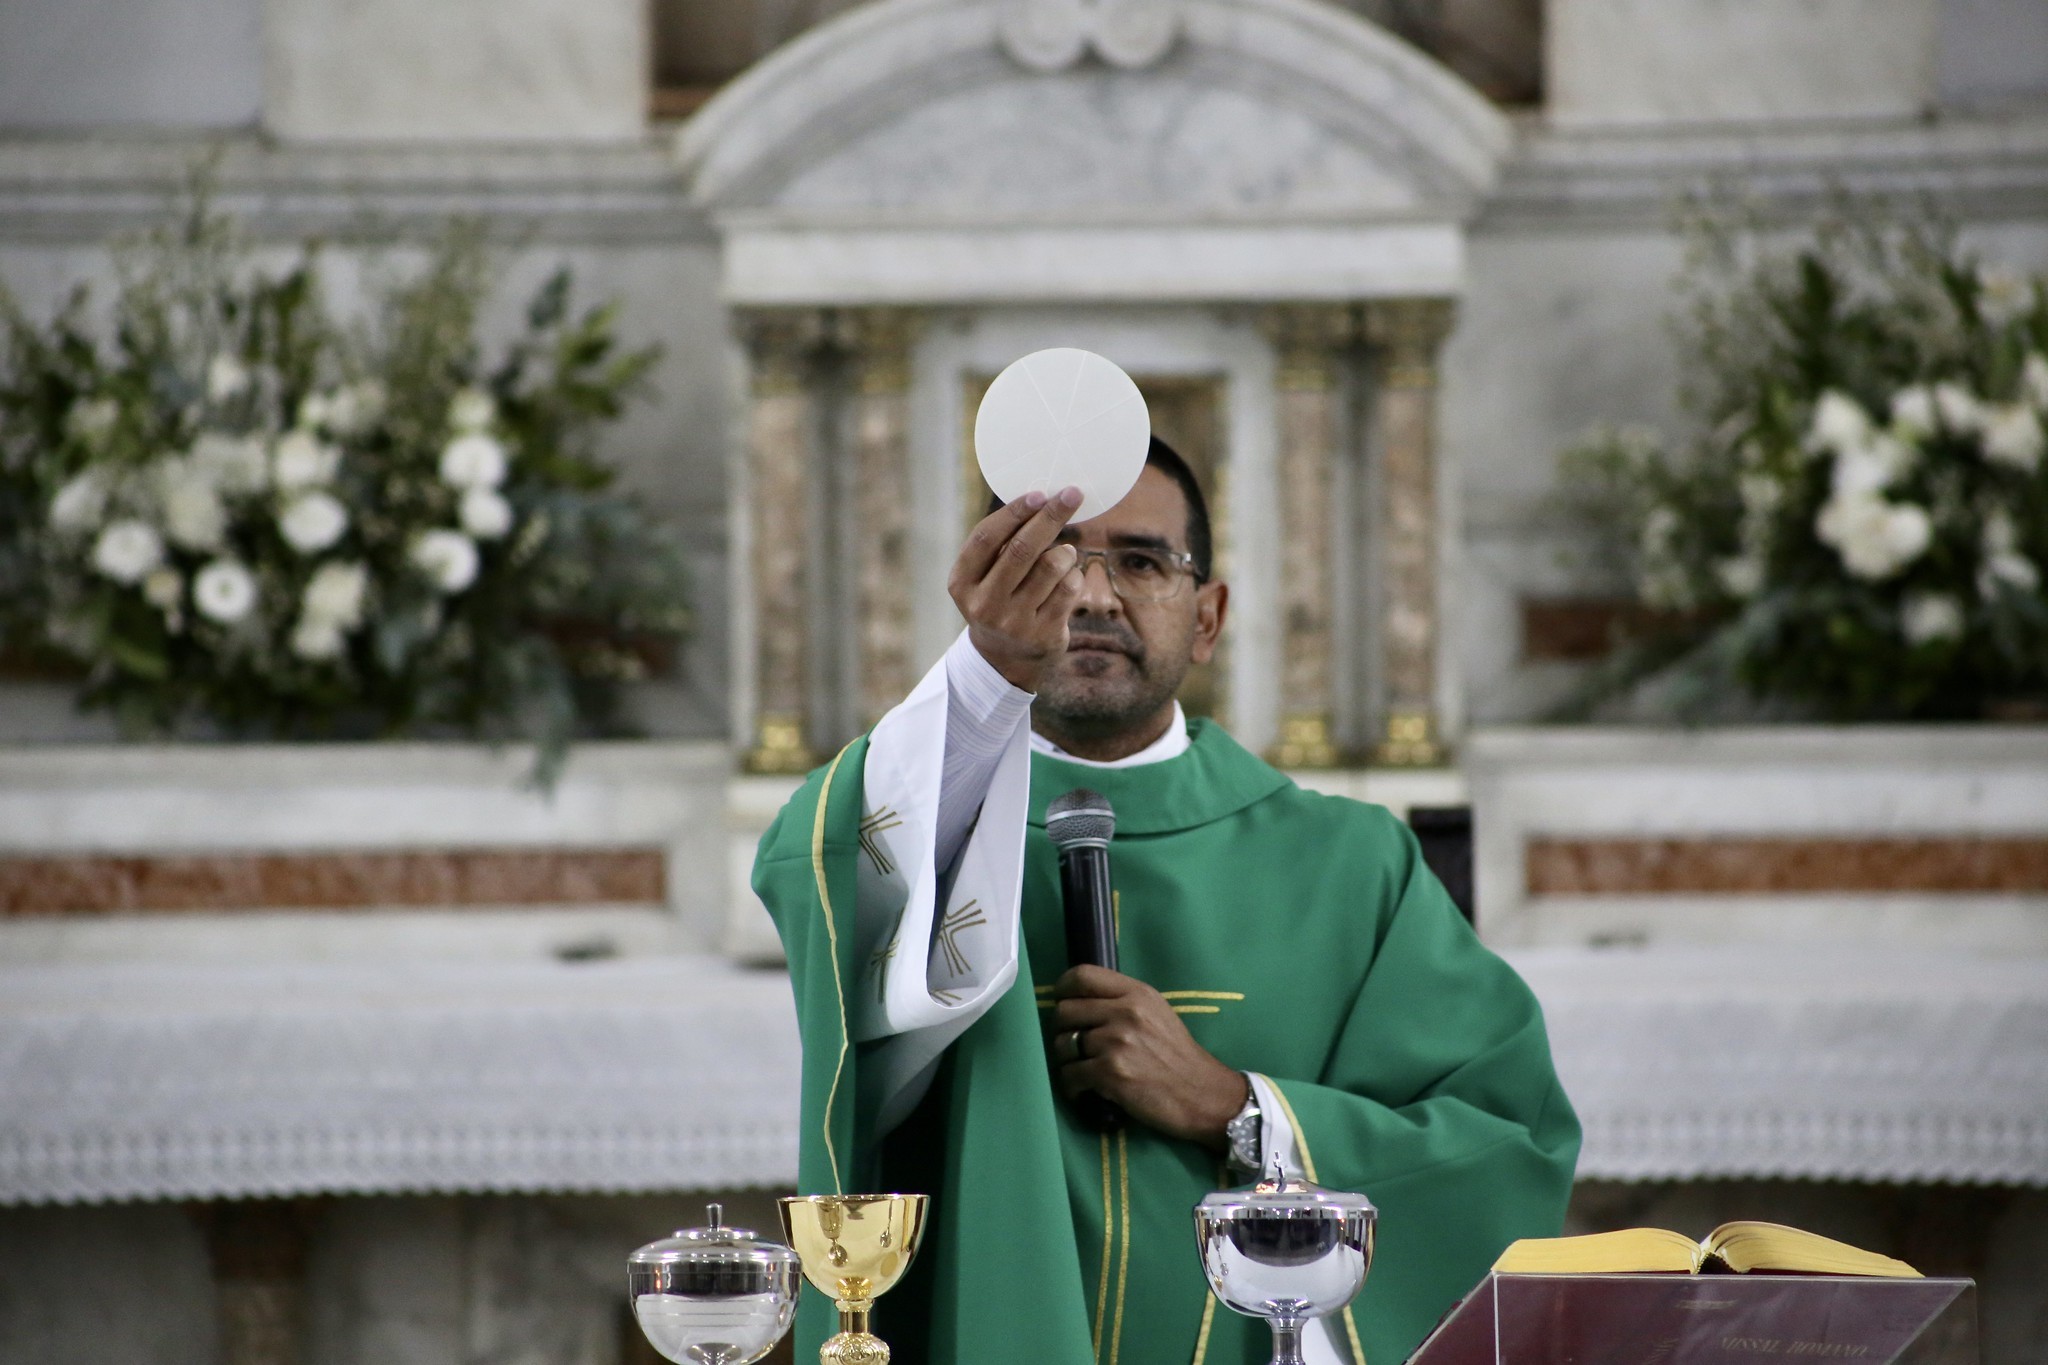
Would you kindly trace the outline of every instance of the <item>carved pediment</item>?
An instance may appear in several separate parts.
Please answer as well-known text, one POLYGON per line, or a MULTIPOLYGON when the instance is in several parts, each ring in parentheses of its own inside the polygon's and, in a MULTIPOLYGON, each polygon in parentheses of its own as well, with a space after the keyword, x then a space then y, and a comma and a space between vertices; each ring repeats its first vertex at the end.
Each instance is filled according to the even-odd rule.
POLYGON ((1456 77, 1384 31, 1315 0, 882 0, 849 12, 773 55, 710 103, 683 131, 679 145, 696 200, 714 214, 823 226, 838 222, 1010 223, 1459 221, 1491 186, 1509 137, 1499 113, 1456 77))

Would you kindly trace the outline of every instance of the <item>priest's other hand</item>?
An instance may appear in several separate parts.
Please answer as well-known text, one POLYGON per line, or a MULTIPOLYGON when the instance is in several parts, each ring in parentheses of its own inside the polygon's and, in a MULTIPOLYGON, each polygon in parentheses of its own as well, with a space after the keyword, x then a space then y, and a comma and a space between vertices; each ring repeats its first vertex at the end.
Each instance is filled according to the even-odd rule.
POLYGON ((1157 990, 1139 980, 1102 967, 1083 965, 1069 969, 1055 984, 1051 1042, 1053 1061, 1060 1088, 1069 1099, 1081 1091, 1094 1091, 1121 1106, 1131 1117, 1167 1135, 1194 1142, 1220 1154, 1228 1148, 1226 1126, 1248 1099, 1249 1085, 1242 1073, 1225 1065, 1196 1042, 1179 1016, 1157 990))
POLYGON ((1068 648, 1068 618, 1084 587, 1075 547, 1055 544, 1056 538, 1083 499, 1080 491, 1069 487, 1050 499, 1039 493, 1028 493, 989 514, 969 533, 948 578, 948 591, 967 622, 973 647, 1009 682, 1022 691, 1036 693, 1042 671, 1068 648))

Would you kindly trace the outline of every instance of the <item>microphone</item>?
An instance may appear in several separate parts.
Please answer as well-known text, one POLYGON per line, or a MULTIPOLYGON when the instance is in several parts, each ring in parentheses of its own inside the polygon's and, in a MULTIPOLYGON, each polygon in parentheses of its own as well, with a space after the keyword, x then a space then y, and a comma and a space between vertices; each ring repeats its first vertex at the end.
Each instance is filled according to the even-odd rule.
MULTIPOLYGON (((1108 848, 1116 825, 1113 809, 1107 798, 1087 788, 1076 788, 1049 803, 1045 826, 1058 851, 1068 958, 1070 965, 1091 964, 1117 971, 1118 957, 1108 848)), ((1121 1128, 1127 1119, 1120 1107, 1095 1092, 1084 1092, 1074 1099, 1076 1110, 1087 1126, 1105 1131, 1121 1128)))

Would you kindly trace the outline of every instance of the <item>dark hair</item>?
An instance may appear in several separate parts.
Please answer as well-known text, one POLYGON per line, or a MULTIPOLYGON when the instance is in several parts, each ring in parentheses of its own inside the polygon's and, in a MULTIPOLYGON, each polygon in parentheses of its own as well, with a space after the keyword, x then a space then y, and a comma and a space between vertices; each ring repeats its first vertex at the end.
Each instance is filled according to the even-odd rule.
MULTIPOLYGON (((1181 455, 1156 435, 1150 438, 1145 464, 1162 470, 1180 488, 1187 506, 1188 550, 1192 557, 1196 581, 1203 584, 1211 578, 1213 570, 1213 541, 1210 518, 1205 498, 1194 472, 1181 455)), ((1005 505, 1000 498, 992 495, 988 509, 991 513, 1005 505)))

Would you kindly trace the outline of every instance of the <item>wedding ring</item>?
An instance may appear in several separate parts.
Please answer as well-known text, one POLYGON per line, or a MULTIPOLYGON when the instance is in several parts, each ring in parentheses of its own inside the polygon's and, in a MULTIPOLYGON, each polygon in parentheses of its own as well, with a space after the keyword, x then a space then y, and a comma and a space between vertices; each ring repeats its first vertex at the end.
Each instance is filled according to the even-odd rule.
POLYGON ((1064 1035, 1072 1051, 1068 1061, 1077 1061, 1084 1060, 1087 1055, 1083 1046, 1083 1031, 1076 1029, 1064 1035))

